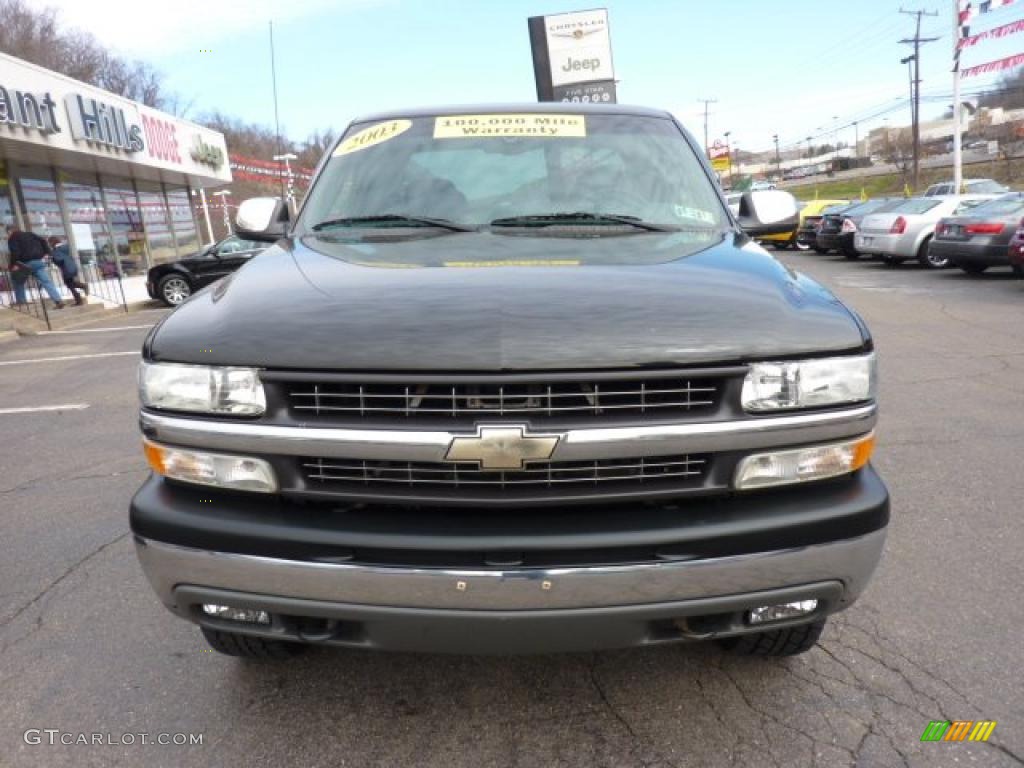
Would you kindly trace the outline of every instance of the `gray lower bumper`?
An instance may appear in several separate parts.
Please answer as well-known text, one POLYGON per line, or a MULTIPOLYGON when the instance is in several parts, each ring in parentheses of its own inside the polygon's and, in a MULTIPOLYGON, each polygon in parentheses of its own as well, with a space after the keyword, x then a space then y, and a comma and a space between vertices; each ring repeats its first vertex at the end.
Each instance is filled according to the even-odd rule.
POLYGON ((213 627, 289 639, 376 648, 469 652, 545 651, 618 646, 726 635, 755 629, 741 625, 743 612, 754 606, 810 598, 822 601, 818 615, 848 607, 864 589, 882 554, 885 529, 856 538, 802 548, 715 559, 603 567, 509 570, 410 569, 291 561, 184 548, 136 538, 137 552, 144 571, 164 604, 181 616, 213 627), (265 610, 275 614, 274 627, 234 625, 204 617, 197 607, 206 601, 265 610), (299 621, 318 619, 314 630, 299 621))

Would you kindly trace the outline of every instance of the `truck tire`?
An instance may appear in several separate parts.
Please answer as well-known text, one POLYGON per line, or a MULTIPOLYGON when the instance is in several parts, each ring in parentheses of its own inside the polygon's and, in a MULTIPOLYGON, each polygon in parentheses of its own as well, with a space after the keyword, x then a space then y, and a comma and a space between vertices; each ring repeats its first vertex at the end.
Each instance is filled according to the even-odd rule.
POLYGON ((748 656, 789 656, 801 654, 813 648, 817 642, 826 624, 826 619, 812 623, 757 633, 741 635, 716 641, 722 648, 733 654, 748 656))
POLYGON ((269 661, 274 660, 286 660, 300 652, 304 648, 300 644, 249 636, 218 630, 200 627, 202 634, 212 649, 225 655, 248 659, 269 661))

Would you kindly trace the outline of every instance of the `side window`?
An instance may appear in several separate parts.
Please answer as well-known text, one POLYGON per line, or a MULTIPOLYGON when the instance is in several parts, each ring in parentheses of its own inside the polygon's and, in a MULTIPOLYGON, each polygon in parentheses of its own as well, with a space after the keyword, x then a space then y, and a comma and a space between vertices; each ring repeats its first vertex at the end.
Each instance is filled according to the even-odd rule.
POLYGON ((225 255, 234 253, 242 249, 242 241, 235 237, 230 237, 222 242, 218 249, 218 254, 225 255))

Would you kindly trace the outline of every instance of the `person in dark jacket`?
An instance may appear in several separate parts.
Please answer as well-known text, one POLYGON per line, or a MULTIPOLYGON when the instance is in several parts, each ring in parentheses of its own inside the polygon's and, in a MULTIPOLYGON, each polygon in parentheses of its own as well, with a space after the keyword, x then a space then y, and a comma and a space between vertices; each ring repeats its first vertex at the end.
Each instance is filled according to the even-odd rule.
POLYGON ((23 231, 16 225, 10 224, 6 226, 10 259, 10 269, 17 304, 26 304, 25 284, 30 276, 34 276, 38 283, 54 302, 56 308, 61 309, 65 306, 58 291, 47 273, 44 259, 50 252, 49 244, 41 237, 33 233, 23 231))
POLYGON ((88 288, 86 284, 77 279, 79 268, 77 263, 71 254, 68 242, 52 235, 48 240, 51 250, 51 259, 60 270, 65 284, 73 295, 76 305, 81 305, 85 303, 78 291, 87 292, 88 288))

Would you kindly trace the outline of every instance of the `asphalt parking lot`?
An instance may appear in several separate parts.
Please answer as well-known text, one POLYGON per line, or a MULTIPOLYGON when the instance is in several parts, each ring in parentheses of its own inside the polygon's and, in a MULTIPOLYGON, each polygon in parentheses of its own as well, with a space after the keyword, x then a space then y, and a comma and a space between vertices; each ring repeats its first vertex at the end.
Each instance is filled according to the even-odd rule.
POLYGON ((832 620, 819 647, 799 658, 766 661, 732 658, 705 644, 549 657, 488 658, 369 654, 318 649, 285 664, 252 665, 209 652, 196 630, 158 605, 136 563, 127 525, 127 500, 146 474, 136 427, 134 376, 141 341, 162 310, 107 319, 91 331, 38 336, 0 345, 0 689, 0 766, 233 766, 237 765, 376 766, 1009 766, 1024 764, 1023 642, 1024 528, 1024 283, 996 270, 979 277, 780 251, 782 261, 821 280, 864 316, 875 334, 881 368, 881 416, 876 463, 892 490, 893 514, 886 554, 871 588, 855 607, 832 620), (990 743, 920 743, 929 720, 997 720, 990 743), (28 729, 135 737, 136 744, 26 744, 28 729), (203 734, 200 745, 141 745, 140 734, 203 734))

